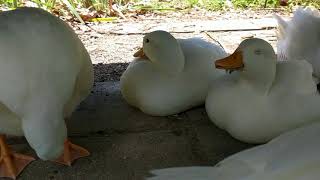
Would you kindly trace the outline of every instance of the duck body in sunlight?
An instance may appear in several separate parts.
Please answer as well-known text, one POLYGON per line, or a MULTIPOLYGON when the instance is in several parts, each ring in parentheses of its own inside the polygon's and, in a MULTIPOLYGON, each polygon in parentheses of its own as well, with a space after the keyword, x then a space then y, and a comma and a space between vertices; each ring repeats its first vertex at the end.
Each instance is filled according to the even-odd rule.
POLYGON ((285 133, 267 143, 235 154, 223 160, 213 167, 180 167, 156 170, 150 172, 155 176, 147 179, 150 180, 318 180, 320 176, 320 145, 319 141, 320 135, 320 123, 314 123, 285 133))
POLYGON ((143 40, 143 49, 135 55, 140 57, 133 60, 121 77, 120 82, 121 92, 125 100, 131 105, 137 107, 145 113, 156 116, 163 116, 175 114, 196 106, 203 104, 205 100, 210 82, 225 73, 223 71, 215 70, 212 71, 212 59, 218 59, 227 56, 226 52, 220 46, 205 41, 199 38, 183 39, 175 39, 170 33, 163 31, 155 31, 146 35, 143 40))
MULTIPOLYGON (((74 145, 67 141, 67 130, 64 119, 69 118, 76 107, 90 92, 93 82, 93 70, 91 61, 88 53, 80 40, 74 32, 68 25, 58 18, 43 10, 35 8, 19 8, 15 10, 0 13, 0 83, 2 84, 0 90, 0 126, 1 170, 0 176, 15 178, 31 158, 12 152, 5 143, 5 135, 25 136, 29 144, 36 152, 39 157, 44 160, 53 160, 59 157, 69 147, 74 150, 78 148, 74 145)), ((78 155, 86 150, 81 149, 78 155)), ((71 154, 72 159, 72 152, 67 152, 71 154)))
POLYGON ((216 68, 231 70, 236 70, 231 74, 218 78, 213 82, 208 94, 206 101, 206 110, 211 120, 219 127, 225 130, 234 137, 239 140, 249 143, 264 143, 281 134, 282 133, 320 119, 320 97, 317 92, 316 85, 312 77, 312 67, 307 61, 278 61, 273 49, 269 43, 261 39, 252 38, 243 41, 234 53, 228 57, 220 60, 215 61, 216 68))
POLYGON ((320 14, 319 10, 313 10, 309 8, 305 8, 299 7, 294 13, 293 18, 287 22, 279 16, 275 15, 278 22, 278 41, 277 45, 278 51, 278 55, 282 58, 292 60, 292 59, 303 60, 307 60, 313 67, 313 74, 317 79, 317 83, 320 82, 320 14))

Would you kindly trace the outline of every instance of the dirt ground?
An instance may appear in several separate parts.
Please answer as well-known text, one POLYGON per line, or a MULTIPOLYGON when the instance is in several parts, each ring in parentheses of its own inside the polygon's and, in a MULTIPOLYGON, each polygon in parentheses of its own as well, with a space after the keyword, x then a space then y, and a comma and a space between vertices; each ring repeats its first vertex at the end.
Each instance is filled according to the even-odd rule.
POLYGON ((273 14, 278 14, 286 17, 291 15, 282 11, 268 10, 252 11, 248 10, 244 11, 220 12, 210 12, 199 10, 185 13, 155 14, 151 14, 137 15, 125 20, 120 20, 116 22, 108 23, 93 23, 86 25, 75 24, 74 28, 85 45, 91 56, 94 65, 96 82, 111 81, 118 81, 121 75, 133 58, 133 54, 142 44, 142 39, 145 33, 154 30, 166 30, 170 32, 177 38, 182 38, 201 37, 215 44, 215 40, 220 42, 227 52, 232 52, 243 39, 250 37, 259 37, 268 40, 275 48, 276 40, 276 31, 274 25, 271 25, 269 29, 267 27, 258 30, 252 29, 241 30, 241 21, 246 20, 256 20, 264 18, 272 19, 273 14), (230 21, 237 22, 240 24, 235 29, 223 30, 216 30, 212 26, 204 30, 200 28, 204 26, 218 21, 223 25, 230 26, 230 21))

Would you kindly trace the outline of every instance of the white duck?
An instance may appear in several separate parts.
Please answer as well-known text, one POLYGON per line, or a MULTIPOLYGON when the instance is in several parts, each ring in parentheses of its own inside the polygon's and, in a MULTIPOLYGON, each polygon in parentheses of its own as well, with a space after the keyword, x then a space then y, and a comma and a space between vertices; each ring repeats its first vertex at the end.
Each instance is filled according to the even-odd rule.
POLYGON ((320 123, 316 123, 287 132, 272 140, 267 144, 258 146, 238 153, 231 156, 222 161, 213 167, 180 167, 164 169, 152 171, 155 176, 147 179, 150 180, 318 180, 320 176, 320 145, 319 141, 320 135, 320 123))
POLYGON ((271 45, 267 42, 261 39, 252 38, 243 41, 232 55, 228 57, 215 62, 216 67, 220 69, 237 70, 236 72, 218 79, 213 82, 208 94, 206 101, 206 110, 211 120, 219 127, 226 130, 234 137, 242 141, 250 143, 263 143, 268 141, 284 132, 310 122, 320 119, 320 97, 317 93, 316 85, 313 80, 312 75, 312 67, 307 61, 277 61, 275 53, 271 45))
POLYGON ((88 53, 80 40, 70 27, 60 19, 40 9, 32 8, 19 8, 19 9, 0 13, 0 82, 2 85, 0 89, 0 146, 1 150, 0 165, 0 176, 15 178, 21 171, 33 158, 12 152, 5 142, 5 135, 25 136, 28 142, 42 160, 54 159, 58 158, 65 150, 65 156, 60 160, 69 165, 74 158, 89 155, 85 149, 70 143, 67 139, 67 131, 64 119, 70 117, 75 108, 90 92, 93 82, 93 70, 91 61, 88 53))
POLYGON ((198 38, 184 39, 175 39, 170 33, 163 31, 155 31, 146 35, 143 39, 143 48, 135 54, 136 59, 132 61, 121 77, 120 82, 121 92, 126 101, 131 105, 137 107, 147 114, 158 116, 164 116, 178 113, 193 107, 204 103, 208 88, 211 81, 224 73, 216 70, 212 70, 212 59, 217 59, 227 56, 226 52, 220 46, 210 43, 198 38))
POLYGON ((289 59, 306 60, 312 64, 314 76, 317 78, 318 83, 320 80, 320 15, 319 11, 308 8, 302 9, 304 8, 300 7, 294 12, 294 16, 291 20, 287 22, 279 16, 274 15, 278 22, 278 55, 282 58, 289 59))

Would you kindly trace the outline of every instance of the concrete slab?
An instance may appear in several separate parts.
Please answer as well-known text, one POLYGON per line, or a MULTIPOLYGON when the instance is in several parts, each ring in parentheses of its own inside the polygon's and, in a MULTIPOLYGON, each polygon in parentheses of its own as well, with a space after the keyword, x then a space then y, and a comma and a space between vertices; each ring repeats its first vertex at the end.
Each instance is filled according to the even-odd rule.
POLYGON ((103 24, 98 27, 93 26, 95 28, 105 30, 102 32, 107 33, 121 35, 139 34, 143 34, 157 30, 162 30, 167 31, 173 33, 181 33, 204 32, 209 32, 232 31, 260 30, 271 28, 277 28, 277 21, 271 17, 272 18, 250 19, 238 19, 216 20, 215 21, 209 20, 191 20, 191 19, 187 22, 175 22, 171 23, 154 21, 146 24, 133 22, 128 22, 125 24, 103 24))
MULTIPOLYGON (((24 170, 19 179, 28 180, 81 180, 94 179, 98 180, 102 179, 113 180, 139 180, 148 175, 148 172, 153 169, 180 166, 205 165, 211 165, 231 154, 249 147, 249 146, 234 139, 226 133, 213 125, 208 118, 203 107, 199 107, 183 113, 167 117, 154 117, 146 115, 138 110, 127 105, 120 95, 118 82, 107 82, 96 84, 91 94, 79 107, 68 122, 68 127, 69 133, 73 142, 86 148, 91 152, 91 156, 80 159, 74 163, 72 167, 69 167, 39 160, 32 163, 24 170)), ((14 138, 9 141, 17 152, 34 155, 34 153, 24 140, 20 138, 14 138)))
POLYGON ((93 89, 92 94, 80 105, 79 110, 75 112, 70 120, 68 120, 68 127, 70 136, 77 135, 85 135, 97 133, 109 132, 113 131, 118 132, 133 132, 148 131, 162 129, 168 126, 171 120, 165 117, 155 117, 149 116, 143 113, 137 109, 128 105, 122 97, 119 88, 119 82, 105 82, 101 83, 97 83, 93 89))
POLYGON ((85 147, 93 154, 89 157, 80 159, 74 163, 73 167, 68 167, 49 162, 39 160, 33 163, 25 170, 21 176, 21 179, 55 179, 59 180, 88 179, 110 179, 121 180, 142 179, 152 167, 180 166, 185 164, 190 165, 200 162, 193 156, 189 142, 187 137, 183 136, 177 136, 169 131, 157 131, 155 132, 138 133, 128 134, 115 134, 108 136, 98 136, 86 138, 72 138, 72 141, 85 147))

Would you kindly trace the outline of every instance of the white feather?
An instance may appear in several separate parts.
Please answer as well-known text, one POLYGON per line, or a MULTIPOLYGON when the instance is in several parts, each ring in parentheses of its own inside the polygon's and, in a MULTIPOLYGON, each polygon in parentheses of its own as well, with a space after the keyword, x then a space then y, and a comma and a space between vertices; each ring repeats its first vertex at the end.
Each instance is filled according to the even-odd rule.
POLYGON ((0 133, 4 134, 13 135, 25 136, 32 148, 34 148, 39 157, 43 159, 53 159, 58 157, 62 152, 67 133, 64 119, 70 116, 75 107, 89 94, 93 81, 93 77, 92 64, 89 56, 85 48, 78 37, 68 25, 58 18, 43 10, 34 8, 18 8, 17 10, 9 11, 0 13, 0 82, 2 85, 0 89, 0 133))
POLYGON ((153 177, 147 178, 149 180, 318 180, 320 175, 320 145, 319 141, 320 135, 320 123, 315 123, 283 134, 264 145, 259 146, 240 152, 225 159, 213 167, 189 167, 171 168, 152 171, 153 177))

